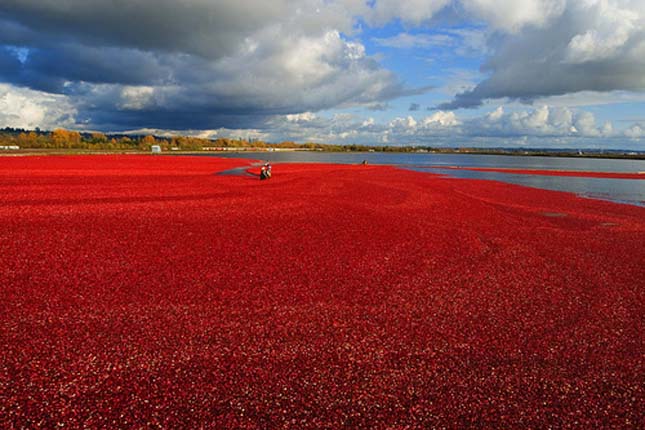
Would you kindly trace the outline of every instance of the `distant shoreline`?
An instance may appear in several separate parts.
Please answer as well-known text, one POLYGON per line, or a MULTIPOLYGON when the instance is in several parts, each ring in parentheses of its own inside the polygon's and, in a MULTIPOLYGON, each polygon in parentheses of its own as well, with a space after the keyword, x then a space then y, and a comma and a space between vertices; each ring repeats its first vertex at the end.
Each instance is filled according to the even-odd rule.
POLYGON ((0 155, 35 154, 64 154, 68 155, 93 154, 144 154, 148 153, 165 154, 210 154, 246 152, 272 153, 277 152, 367 153, 400 153, 497 155, 616 159, 645 160, 645 150, 621 148, 616 149, 545 147, 472 147, 466 146, 436 147, 429 144, 413 144, 397 146, 389 145, 373 145, 352 143, 340 145, 336 144, 309 142, 300 143, 292 141, 270 142, 252 139, 230 138, 220 137, 213 139, 185 136, 128 135, 120 134, 105 134, 98 132, 83 132, 61 129, 51 131, 5 128, 0 130, 0 155))
MULTIPOLYGON (((496 155, 520 157, 540 157, 573 158, 610 159, 645 160, 645 152, 595 152, 591 151, 585 152, 548 151, 540 150, 521 150, 509 149, 501 150, 479 149, 450 149, 412 150, 405 148, 387 147, 387 150, 361 151, 313 150, 299 149, 298 152, 345 153, 378 153, 433 154, 468 155, 496 155)), ((140 155, 151 154, 147 151, 137 150, 93 150, 71 149, 34 149, 26 148, 15 150, 0 150, 0 156, 64 155, 140 155)), ((297 152, 292 150, 284 149, 237 148, 219 151, 204 150, 198 151, 164 151, 160 155, 191 155, 243 153, 297 152)))

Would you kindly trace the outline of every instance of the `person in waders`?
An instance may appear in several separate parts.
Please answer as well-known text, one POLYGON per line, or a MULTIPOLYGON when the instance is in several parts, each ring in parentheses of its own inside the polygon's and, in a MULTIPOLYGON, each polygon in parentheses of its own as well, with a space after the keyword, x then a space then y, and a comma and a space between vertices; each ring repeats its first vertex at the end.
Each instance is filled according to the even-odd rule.
POLYGON ((269 162, 267 161, 261 168, 260 174, 260 178, 261 180, 270 179, 271 177, 271 168, 272 168, 269 162))

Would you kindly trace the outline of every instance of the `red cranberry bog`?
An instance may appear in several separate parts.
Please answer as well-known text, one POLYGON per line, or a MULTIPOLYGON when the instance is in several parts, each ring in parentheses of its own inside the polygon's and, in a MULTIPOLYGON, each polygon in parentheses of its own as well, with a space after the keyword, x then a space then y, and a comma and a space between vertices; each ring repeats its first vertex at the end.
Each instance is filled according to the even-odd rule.
POLYGON ((462 180, 380 166, 278 165, 268 182, 249 176, 215 175, 219 171, 244 166, 245 161, 205 157, 72 156, 68 157, 0 157, 0 428, 80 428, 405 429, 473 427, 506 428, 644 428, 645 376, 643 337, 645 294, 645 208, 580 198, 571 194, 526 188, 492 181, 462 180))

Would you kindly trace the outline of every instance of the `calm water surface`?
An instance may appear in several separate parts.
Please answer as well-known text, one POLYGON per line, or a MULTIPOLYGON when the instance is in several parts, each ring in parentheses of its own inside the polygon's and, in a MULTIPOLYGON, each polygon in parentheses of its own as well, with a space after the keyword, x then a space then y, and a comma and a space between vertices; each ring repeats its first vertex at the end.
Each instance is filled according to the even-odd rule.
POLYGON ((248 158, 266 160, 274 162, 310 162, 354 164, 367 160, 371 164, 387 164, 424 172, 444 174, 455 177, 493 180, 545 189, 572 192, 585 197, 616 201, 617 202, 645 206, 645 180, 544 176, 525 174, 512 174, 493 172, 483 172, 436 168, 444 166, 558 170, 631 173, 645 172, 645 160, 586 159, 582 158, 538 157, 460 154, 400 153, 328 153, 308 152, 273 152, 219 153, 211 155, 238 158, 248 158))

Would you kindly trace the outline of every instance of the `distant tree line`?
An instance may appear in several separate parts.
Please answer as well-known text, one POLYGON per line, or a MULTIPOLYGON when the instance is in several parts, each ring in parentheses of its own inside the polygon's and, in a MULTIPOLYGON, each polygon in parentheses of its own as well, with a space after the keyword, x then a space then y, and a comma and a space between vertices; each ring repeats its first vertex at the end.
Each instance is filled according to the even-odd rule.
POLYGON ((333 145, 308 142, 304 143, 298 143, 291 141, 285 141, 278 143, 270 143, 259 140, 247 140, 239 138, 226 138, 208 139, 184 136, 170 137, 160 137, 151 135, 139 136, 111 134, 107 135, 99 132, 84 133, 62 129, 57 129, 50 131, 16 129, 8 127, 0 131, 0 145, 16 145, 23 149, 58 149, 81 150, 120 150, 149 151, 153 145, 158 145, 164 150, 199 151, 205 148, 211 148, 270 149, 299 149, 341 152, 407 152, 432 149, 423 147, 411 147, 373 146, 352 144, 348 145, 333 145))
POLYGON ((152 135, 140 135, 106 134, 98 132, 81 132, 58 129, 52 131, 30 130, 8 127, 0 130, 0 146, 17 146, 23 149, 48 149, 108 151, 112 150, 129 151, 150 151, 153 145, 158 145, 165 151, 175 150, 186 151, 200 151, 204 149, 220 148, 259 149, 289 149, 314 150, 330 152, 413 152, 458 153, 527 156, 611 158, 645 159, 645 151, 607 150, 540 149, 514 148, 496 148, 448 147, 440 148, 425 146, 378 146, 353 144, 343 145, 322 144, 309 142, 305 143, 298 143, 291 141, 285 141, 278 143, 271 143, 253 139, 229 138, 208 139, 184 136, 168 137, 160 137, 152 135))
POLYGON ((174 148, 181 150, 201 150, 203 146, 211 145, 211 142, 205 139, 190 137, 161 138, 150 135, 143 136, 107 135, 99 132, 83 133, 61 129, 56 129, 50 132, 45 132, 38 130, 31 131, 20 129, 6 128, 0 131, 0 145, 15 145, 27 149, 76 149, 99 150, 132 150, 149 151, 153 145, 160 145, 165 151, 174 148))

